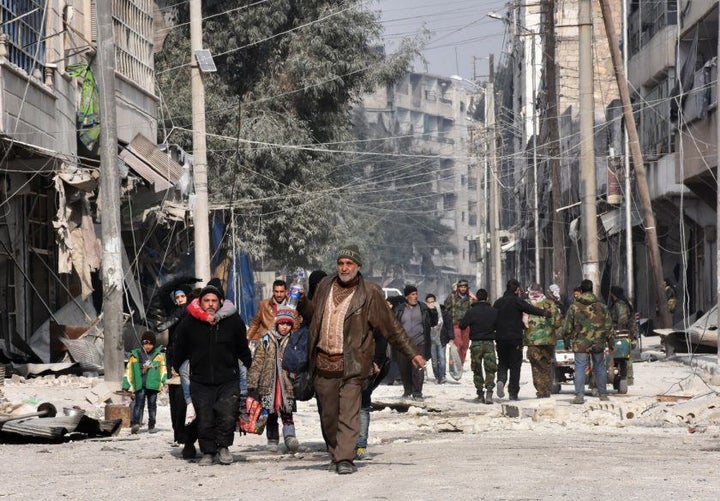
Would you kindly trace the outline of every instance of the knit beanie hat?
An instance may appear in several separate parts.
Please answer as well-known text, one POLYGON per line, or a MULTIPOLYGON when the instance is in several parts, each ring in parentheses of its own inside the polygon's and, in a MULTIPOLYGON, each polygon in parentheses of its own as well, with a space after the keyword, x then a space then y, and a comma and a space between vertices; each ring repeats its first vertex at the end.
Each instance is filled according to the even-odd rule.
POLYGON ((355 262, 358 266, 362 266, 362 260, 358 246, 353 244, 354 245, 349 245, 341 249, 338 254, 337 259, 344 258, 350 259, 355 262))
POLYGON ((151 331, 146 331, 142 334, 141 338, 141 342, 146 341, 150 341, 154 346, 156 343, 156 334, 151 331))
POLYGON ((280 308, 277 312, 275 318, 275 325, 285 322, 285 323, 289 323, 294 325, 296 315, 295 310, 287 308, 280 308))
POLYGON ((468 280, 464 279, 461 279, 457 282, 457 286, 469 286, 469 284, 468 280))
POLYGON ((418 290, 416 286, 412 285, 409 284, 404 287, 404 296, 406 296, 406 297, 414 292, 417 292, 418 290))
POLYGON ((225 298, 221 282, 218 278, 212 278, 207 284, 200 292, 199 297, 200 301, 205 294, 211 293, 216 295, 220 301, 223 301, 225 298))

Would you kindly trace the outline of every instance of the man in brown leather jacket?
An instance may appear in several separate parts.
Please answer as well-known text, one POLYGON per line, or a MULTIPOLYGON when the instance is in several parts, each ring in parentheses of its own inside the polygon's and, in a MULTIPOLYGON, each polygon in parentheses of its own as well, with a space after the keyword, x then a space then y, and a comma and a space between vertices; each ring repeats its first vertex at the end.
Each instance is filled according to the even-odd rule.
POLYGON ((319 284, 312 301, 301 298, 299 309, 304 318, 311 319, 308 340, 310 374, 313 378, 321 416, 321 425, 332 460, 330 468, 339 474, 349 474, 358 471, 353 462, 359 431, 360 396, 365 379, 371 374, 374 351, 373 332, 379 332, 398 351, 408 357, 416 368, 423 369, 426 361, 418 352, 405 331, 387 307, 380 287, 364 280, 360 272, 362 261, 357 246, 349 245, 338 253, 336 274, 325 278, 319 284))
MULTIPOLYGON (((253 318, 247 332, 247 340, 252 341, 257 340, 269 330, 273 330, 275 318, 278 308, 286 304, 287 298, 287 286, 284 280, 278 279, 273 282, 272 297, 265 299, 259 303, 257 313, 253 318)), ((295 329, 299 326, 296 323, 295 329)))

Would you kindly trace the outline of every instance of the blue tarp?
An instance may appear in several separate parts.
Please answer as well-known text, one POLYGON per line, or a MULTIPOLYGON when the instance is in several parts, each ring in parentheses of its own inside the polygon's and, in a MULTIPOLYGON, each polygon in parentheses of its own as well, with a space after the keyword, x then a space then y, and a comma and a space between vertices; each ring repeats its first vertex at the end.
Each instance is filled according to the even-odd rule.
MULTIPOLYGON (((248 325, 256 313, 257 307, 257 302, 255 298, 254 279, 251 259, 246 253, 241 251, 236 254, 230 266, 226 288, 226 298, 235 304, 243 320, 248 325), (238 294, 234 289, 237 282, 238 294)), ((223 255, 220 251, 225 233, 225 224, 221 222, 213 221, 211 231, 211 243, 213 251, 212 260, 212 267, 215 268, 219 265, 223 255)))

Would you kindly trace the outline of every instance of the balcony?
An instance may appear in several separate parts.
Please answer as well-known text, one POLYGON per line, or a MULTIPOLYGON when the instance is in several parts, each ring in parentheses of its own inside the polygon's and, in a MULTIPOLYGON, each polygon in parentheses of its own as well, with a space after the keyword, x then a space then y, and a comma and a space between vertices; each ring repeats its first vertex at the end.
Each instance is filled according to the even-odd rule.
MULTIPOLYGON (((66 37, 44 36, 47 30, 42 26, 62 26, 64 13, 51 8, 44 12, 46 2, 38 0, 4 1, 0 7, 2 30, 0 37, 0 133, 26 144, 67 155, 76 155, 76 137, 67 132, 76 130, 76 118, 80 82, 66 73, 67 65, 88 62, 87 54, 77 51, 78 46, 90 47, 86 45, 88 40, 96 41, 96 31, 93 20, 95 2, 75 3, 71 22, 73 27, 66 37)), ((118 139, 128 144, 138 133, 154 138, 156 133, 157 98, 154 94, 153 50, 153 2, 146 0, 118 0, 113 2, 116 49, 116 80, 117 123, 133 125, 118 127, 118 139)))
POLYGON ((426 99, 425 96, 413 96, 396 92, 394 104, 396 109, 407 109, 412 111, 425 113, 431 115, 440 116, 446 119, 454 120, 455 116, 451 100, 439 97, 432 99, 426 99))
POLYGON ((639 53, 651 41, 654 36, 668 26, 674 26, 677 22, 677 13, 675 0, 661 1, 645 1, 639 2, 643 5, 628 16, 629 50, 631 57, 639 53))

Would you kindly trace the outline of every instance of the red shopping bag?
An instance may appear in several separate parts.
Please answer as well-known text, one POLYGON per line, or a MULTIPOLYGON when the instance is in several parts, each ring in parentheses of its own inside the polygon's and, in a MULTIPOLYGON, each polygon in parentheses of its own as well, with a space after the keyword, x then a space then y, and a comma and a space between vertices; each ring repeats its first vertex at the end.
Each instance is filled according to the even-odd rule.
POLYGON ((245 409, 241 410, 238 420, 238 425, 240 430, 246 433, 258 434, 262 434, 264 431, 268 416, 268 412, 258 401, 251 397, 248 397, 245 402, 245 409))

